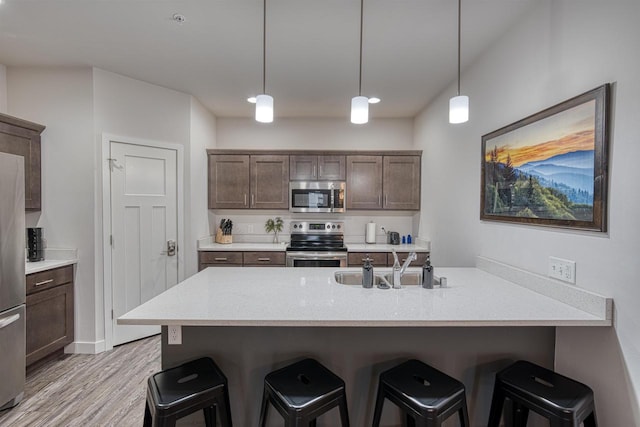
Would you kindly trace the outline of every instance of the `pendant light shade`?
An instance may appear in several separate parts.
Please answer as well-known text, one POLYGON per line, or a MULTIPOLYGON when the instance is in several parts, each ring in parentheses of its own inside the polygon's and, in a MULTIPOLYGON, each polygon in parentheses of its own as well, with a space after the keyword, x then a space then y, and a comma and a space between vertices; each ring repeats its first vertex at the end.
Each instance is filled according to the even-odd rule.
POLYGON ((458 59, 457 80, 457 96, 451 98, 449 104, 449 123, 454 124, 464 123, 468 121, 469 117, 469 96, 460 95, 460 91, 461 43, 461 0, 458 0, 458 54, 457 61, 458 59))
POLYGON ((256 97, 256 104, 255 117, 256 121, 263 123, 269 123, 273 122, 273 97, 265 94, 261 94, 256 97))
POLYGON ((449 102, 449 122, 452 124, 457 124, 467 122, 469 118, 469 96, 459 95, 458 96, 452 97, 449 102))
POLYGON ((355 124, 364 124, 368 122, 368 113, 369 101, 367 97, 361 96, 357 96, 352 98, 351 105, 351 122, 355 124))

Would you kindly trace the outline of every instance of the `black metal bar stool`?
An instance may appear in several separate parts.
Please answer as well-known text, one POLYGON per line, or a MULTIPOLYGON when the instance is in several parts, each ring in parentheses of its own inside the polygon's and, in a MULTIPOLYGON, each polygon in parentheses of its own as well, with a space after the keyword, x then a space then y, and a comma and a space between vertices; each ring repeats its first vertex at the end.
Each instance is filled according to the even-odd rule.
POLYGON ((496 374, 494 389, 488 425, 490 427, 499 427, 505 397, 513 401, 513 412, 514 426, 519 427, 526 427, 529 409, 548 419, 552 427, 578 427, 583 421, 585 427, 597 427, 593 390, 586 385, 542 367, 526 361, 517 361, 496 374))
POLYGON ((176 420, 199 410, 203 410, 207 427, 216 427, 216 408, 219 412, 222 427, 232 427, 230 404, 228 393, 227 379, 210 357, 206 357, 191 361, 179 366, 153 374, 148 380, 147 395, 144 422, 144 427, 155 426, 175 426, 176 420))
POLYGON ((260 416, 260 426, 265 427, 269 403, 273 405, 284 418, 286 427, 311 426, 316 426, 316 418, 337 406, 339 407, 342 427, 349 427, 348 413, 344 381, 314 359, 305 359, 303 360, 267 374, 264 381, 264 388, 260 416))
POLYGON ((385 397, 397 405, 405 413, 407 425, 412 426, 436 427, 441 425, 446 419, 457 412, 462 427, 468 427, 469 423, 464 385, 459 381, 420 361, 414 359, 403 363, 380 374, 378 389, 374 412, 373 427, 379 426, 385 397))

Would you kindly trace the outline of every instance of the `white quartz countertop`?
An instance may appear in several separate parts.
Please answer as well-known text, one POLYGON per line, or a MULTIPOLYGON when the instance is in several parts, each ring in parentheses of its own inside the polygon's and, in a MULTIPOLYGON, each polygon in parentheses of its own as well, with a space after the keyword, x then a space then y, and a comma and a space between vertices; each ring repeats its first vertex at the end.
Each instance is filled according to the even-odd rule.
MULTIPOLYGON (((611 326, 611 301, 597 295, 608 308, 605 315, 593 314, 574 305, 565 303, 476 268, 435 268, 436 276, 445 276, 448 280, 448 288, 424 289, 419 286, 405 286, 401 289, 365 289, 358 285, 345 285, 335 282, 334 271, 359 271, 353 268, 320 268, 210 267, 189 278, 119 318, 118 324, 230 326, 295 326, 364 327, 383 326, 400 327, 460 326, 611 326)), ((390 270, 379 268, 376 273, 390 270)))
MULTIPOLYGON (((200 251, 286 251, 287 243, 280 243, 276 244, 270 243, 233 243, 229 244, 209 243, 200 243, 198 249, 200 251)), ((427 246, 412 244, 397 245, 383 244, 345 243, 349 252, 390 252, 394 249, 399 252, 408 252, 412 251, 421 252, 428 252, 429 248, 427 246)))

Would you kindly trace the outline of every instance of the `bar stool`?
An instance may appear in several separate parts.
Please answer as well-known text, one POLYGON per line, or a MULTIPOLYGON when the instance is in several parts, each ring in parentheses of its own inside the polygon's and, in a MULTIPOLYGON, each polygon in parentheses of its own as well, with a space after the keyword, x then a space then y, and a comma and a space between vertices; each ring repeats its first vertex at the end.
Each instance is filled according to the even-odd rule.
POLYGON ((284 418, 286 427, 311 426, 316 426, 316 418, 337 406, 339 407, 342 427, 349 427, 348 413, 344 381, 314 359, 308 358, 267 374, 264 381, 264 388, 260 416, 260 426, 264 427, 266 422, 269 403, 271 403, 284 418))
POLYGON ((372 427, 379 427, 385 397, 401 408, 406 417, 407 425, 412 426, 436 427, 441 426, 444 421, 457 411, 461 426, 468 427, 469 423, 464 385, 455 379, 432 367, 420 361, 414 359, 405 362, 380 374, 372 427))
POLYGON ((228 393, 227 379, 210 357, 206 357, 191 361, 176 367, 153 374, 148 380, 147 395, 144 422, 144 427, 157 426, 175 426, 176 420, 199 410, 203 410, 206 426, 211 427, 216 427, 216 408, 220 413, 222 427, 232 427, 230 404, 228 393))
POLYGON ((517 361, 496 374, 494 389, 488 425, 490 427, 498 427, 501 418, 504 400, 507 398, 514 402, 513 408, 514 426, 519 427, 526 427, 529 409, 550 420, 550 425, 554 427, 578 427, 583 421, 585 427, 597 427, 593 390, 587 386, 569 378, 542 367, 526 361, 517 361))

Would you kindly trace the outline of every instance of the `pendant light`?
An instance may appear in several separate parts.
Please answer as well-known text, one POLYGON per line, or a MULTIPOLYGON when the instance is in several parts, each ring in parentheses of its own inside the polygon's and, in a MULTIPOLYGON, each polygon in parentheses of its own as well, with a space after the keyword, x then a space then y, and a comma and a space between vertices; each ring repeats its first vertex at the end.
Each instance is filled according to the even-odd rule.
POLYGON ((461 0, 458 0, 458 55, 457 59, 458 63, 457 74, 457 96, 451 98, 449 104, 449 123, 453 124, 464 123, 468 121, 469 115, 469 96, 460 95, 460 89, 461 45, 461 0))
POLYGON ((267 94, 265 89, 266 85, 266 0, 263 0, 263 59, 262 94, 256 96, 255 103, 256 103, 255 116, 256 121, 264 123, 269 123, 273 122, 273 97, 267 94))
POLYGON ((358 96, 352 98, 351 105, 351 122, 355 124, 363 124, 368 122, 368 115, 369 99, 361 94, 362 82, 362 66, 363 22, 363 8, 364 0, 361 0, 360 19, 360 39, 359 62, 359 87, 358 96))

